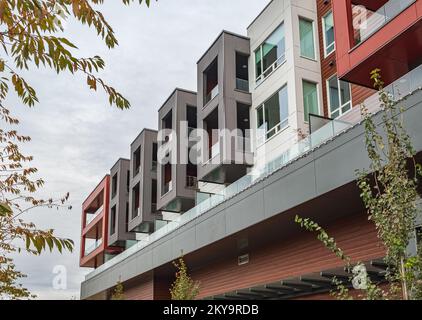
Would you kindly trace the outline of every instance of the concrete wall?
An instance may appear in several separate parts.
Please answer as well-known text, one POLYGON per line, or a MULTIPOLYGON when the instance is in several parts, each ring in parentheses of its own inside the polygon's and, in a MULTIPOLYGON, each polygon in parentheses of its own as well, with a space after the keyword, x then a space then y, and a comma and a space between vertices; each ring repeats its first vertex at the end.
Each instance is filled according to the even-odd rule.
POLYGON ((130 169, 130 160, 120 158, 110 171, 110 203, 108 215, 109 215, 108 236, 108 244, 112 246, 114 245, 118 245, 127 240, 135 240, 135 234, 126 231, 126 206, 129 201, 129 191, 127 187, 127 175, 130 169), (114 206, 116 209, 116 222, 115 233, 111 234, 111 224, 112 220, 111 215, 114 206), (112 191, 113 177, 117 177, 117 191, 113 198, 112 191))
MULTIPOLYGON (((245 105, 251 105, 251 95, 236 89, 236 51, 249 56, 250 52, 249 42, 248 38, 223 31, 210 48, 199 61, 197 65, 198 93, 197 97, 198 115, 198 129, 204 129, 204 120, 218 107, 218 125, 219 129, 235 130, 237 127, 237 115, 236 111, 237 103, 241 103, 245 105), (205 105, 204 104, 204 73, 216 58, 218 61, 218 79, 219 95, 205 105)), ((220 137, 220 161, 216 164, 206 163, 206 160, 198 166, 198 177, 201 181, 207 175, 217 168, 221 167, 222 163, 230 164, 235 155, 235 147, 227 141, 223 144, 220 137), (227 149, 223 150, 224 146, 227 149)), ((208 150, 206 139, 203 142, 203 150, 208 150)), ((235 170, 240 168, 235 165, 229 168, 235 170)))
POLYGON ((160 217, 160 215, 152 212, 151 197, 151 191, 152 180, 157 178, 156 172, 153 172, 152 157, 153 143, 157 143, 157 132, 153 130, 144 129, 131 145, 131 158, 130 163, 131 173, 129 203, 129 216, 130 220, 129 225, 129 230, 133 230, 144 222, 153 222, 155 219, 160 217), (140 214, 133 218, 132 214, 133 210, 133 188, 140 182, 140 214), (134 163, 133 154, 140 145, 141 147, 141 167, 139 172, 135 177, 133 174, 134 163))
MULTIPOLYGON (((172 125, 175 135, 172 137, 173 141, 168 141, 169 145, 175 147, 177 154, 174 158, 178 161, 172 164, 172 178, 173 188, 165 194, 163 194, 164 169, 159 160, 157 176, 158 188, 158 200, 157 205, 159 209, 165 210, 167 205, 175 201, 180 201, 180 208, 176 208, 176 211, 185 211, 194 205, 195 194, 195 190, 186 186, 186 174, 187 168, 184 159, 188 159, 187 154, 187 150, 182 146, 185 144, 187 148, 185 137, 188 132, 182 132, 181 121, 187 121, 187 106, 196 108, 197 100, 196 93, 181 89, 176 89, 171 95, 159 111, 159 130, 163 129, 162 123, 163 118, 172 110, 172 125)), ((165 141, 157 141, 160 148, 165 145, 165 141)), ((165 137, 158 137, 159 140, 165 137)))

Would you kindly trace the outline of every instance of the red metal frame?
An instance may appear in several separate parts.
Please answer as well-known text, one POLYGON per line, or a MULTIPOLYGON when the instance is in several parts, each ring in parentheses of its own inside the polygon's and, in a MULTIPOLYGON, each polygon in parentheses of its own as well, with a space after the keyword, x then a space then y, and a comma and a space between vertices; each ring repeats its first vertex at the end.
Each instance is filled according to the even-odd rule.
POLYGON ((108 221, 110 185, 110 176, 106 175, 83 203, 82 208, 81 238, 80 265, 82 267, 97 267, 98 265, 97 261, 100 255, 104 254, 108 248, 108 221), (85 256, 85 249, 86 235, 99 225, 102 233, 102 244, 92 252, 85 256), (86 219, 86 212, 96 199, 103 191, 103 208, 96 218, 89 223, 89 225, 85 225, 86 219))

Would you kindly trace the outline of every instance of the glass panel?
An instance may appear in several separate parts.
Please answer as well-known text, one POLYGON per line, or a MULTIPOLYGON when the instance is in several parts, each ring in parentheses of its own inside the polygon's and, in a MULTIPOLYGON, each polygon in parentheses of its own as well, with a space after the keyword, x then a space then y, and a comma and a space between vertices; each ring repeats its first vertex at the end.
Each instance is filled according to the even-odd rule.
POLYGON ((256 49, 255 55, 256 73, 256 77, 259 77, 262 73, 262 60, 261 49, 260 47, 257 51, 256 49))
POLYGON ((284 25, 282 25, 277 28, 265 42, 263 45, 263 70, 266 70, 268 68, 281 57, 285 55, 285 44, 284 25))
POLYGON ((258 128, 261 128, 264 124, 264 113, 263 108, 262 106, 257 109, 257 120, 258 128))
POLYGON ((265 102, 264 106, 266 113, 266 120, 268 124, 268 129, 270 130, 274 127, 280 123, 280 102, 279 93, 277 93, 274 95, 269 99, 265 102))
POLYGON ((324 26, 325 46, 325 50, 326 54, 327 54, 331 53, 334 49, 334 43, 335 39, 334 34, 334 25, 333 16, 332 12, 330 12, 323 18, 324 20, 324 26))
POLYGON ((289 112, 288 109, 288 95, 287 86, 285 86, 280 90, 279 95, 280 117, 280 121, 282 125, 282 127, 286 125, 287 125, 289 112))
POLYGON ((313 22, 308 20, 302 19, 300 19, 299 22, 300 39, 300 43, 301 55, 308 58, 315 59, 314 41, 313 28, 313 22))
POLYGON ((328 80, 329 92, 329 98, 330 110, 332 113, 332 117, 334 117, 334 112, 340 107, 339 94, 338 81, 337 77, 332 77, 332 78, 328 80))
POLYGON ((306 81, 303 81, 303 85, 304 105, 304 115, 305 121, 309 121, 309 115, 310 113, 315 114, 319 114, 318 109, 317 84, 306 81))
POLYGON ((347 103, 351 100, 350 87, 349 83, 344 81, 341 81, 340 79, 340 86, 341 100, 341 104, 343 105, 347 103))

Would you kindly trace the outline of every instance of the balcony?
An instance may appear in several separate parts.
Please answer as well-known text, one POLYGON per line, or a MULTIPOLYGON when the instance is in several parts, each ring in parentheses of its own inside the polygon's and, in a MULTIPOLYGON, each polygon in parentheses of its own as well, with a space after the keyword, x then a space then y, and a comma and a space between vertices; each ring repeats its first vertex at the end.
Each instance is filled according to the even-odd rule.
POLYGON ((84 252, 84 256, 87 256, 93 252, 98 248, 100 247, 102 243, 102 239, 98 239, 100 240, 97 240, 92 244, 90 246, 86 247, 84 252))
POLYGON ((206 105, 212 100, 219 95, 219 90, 218 85, 214 87, 205 97, 204 105, 206 105))
POLYGON ((276 70, 282 65, 286 62, 286 58, 285 54, 283 54, 271 65, 265 70, 264 71, 261 75, 256 78, 256 87, 257 87, 267 78, 276 70))
POLYGON ((244 79, 236 78, 236 89, 246 92, 249 92, 249 81, 244 79))
POLYGON ((371 2, 360 0, 339 0, 333 2, 334 23, 336 27, 336 49, 338 77, 344 81, 372 88, 371 71, 376 68, 381 69, 383 80, 387 85, 393 82, 409 72, 421 63, 422 51, 422 41, 420 36, 422 32, 422 11, 418 9, 422 6, 422 0, 405 0, 375 1, 371 2), (354 7, 354 5, 368 5, 367 11, 354 7))
POLYGON ((85 227, 86 227, 99 215, 100 215, 103 210, 103 205, 97 209, 94 213, 86 213, 85 222, 85 227))
POLYGON ((358 44, 364 41, 381 28, 396 17, 406 9, 412 4, 416 2, 416 0, 390 0, 382 6, 377 10, 368 14, 367 20, 358 26, 360 27, 356 29, 355 36, 355 43, 358 44))

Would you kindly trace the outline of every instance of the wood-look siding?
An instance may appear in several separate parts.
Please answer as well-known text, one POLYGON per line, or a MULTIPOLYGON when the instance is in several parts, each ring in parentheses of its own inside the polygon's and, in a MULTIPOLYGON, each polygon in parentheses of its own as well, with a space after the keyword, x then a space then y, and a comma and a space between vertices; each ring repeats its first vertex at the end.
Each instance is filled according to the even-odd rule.
MULTIPOLYGON (((193 279, 201 282, 200 298, 227 292, 256 285, 263 284, 291 277, 319 271, 335 267, 342 266, 342 262, 330 252, 316 239, 314 234, 302 231, 293 239, 288 239, 265 247, 250 253, 250 263, 243 266, 238 266, 236 257, 208 264, 202 269, 192 271, 191 275, 193 279)), ((383 247, 377 238, 376 231, 372 223, 368 222, 366 212, 334 222, 327 227, 330 234, 335 237, 340 247, 355 261, 363 261, 381 257, 386 253, 383 247)))
MULTIPOLYGON (((250 259, 248 265, 238 266, 237 256, 227 257, 216 261, 208 262, 190 272, 193 279, 201 283, 201 289, 198 298, 202 298, 253 286, 273 282, 292 277, 342 266, 342 262, 316 239, 314 234, 301 230, 293 237, 272 242, 273 243, 249 251, 250 259)), ((367 213, 360 213, 331 222, 325 227, 336 240, 339 246, 355 261, 366 261, 384 256, 385 250, 378 238, 373 224, 367 220, 367 213)), ((172 282, 171 275, 157 277, 151 272, 124 284, 125 292, 124 292, 126 300, 166 300, 170 299, 169 290, 172 282)), ((331 299, 327 294, 314 295, 312 299, 331 299)))
POLYGON ((124 284, 124 296, 126 300, 154 300, 154 288, 153 273, 149 272, 141 277, 129 282, 124 284))
MULTIPOLYGON (((326 57, 325 56, 325 52, 323 36, 323 32, 322 19, 332 8, 330 0, 326 4, 324 0, 317 0, 317 8, 319 44, 320 48, 321 66, 322 84, 323 104, 324 116, 329 116, 328 101, 327 80, 331 77, 337 73, 336 62, 336 53, 335 51, 326 57)), ((372 95, 375 91, 369 88, 364 87, 353 84, 351 89, 352 101, 353 107, 357 107, 368 97, 372 95)))

